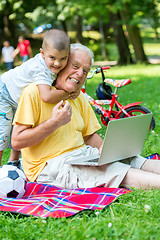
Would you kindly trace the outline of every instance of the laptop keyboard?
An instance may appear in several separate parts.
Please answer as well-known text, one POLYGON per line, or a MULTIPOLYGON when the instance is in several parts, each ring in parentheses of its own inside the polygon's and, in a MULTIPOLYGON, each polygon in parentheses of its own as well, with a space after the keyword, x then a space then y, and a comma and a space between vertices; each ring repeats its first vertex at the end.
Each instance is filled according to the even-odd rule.
POLYGON ((95 158, 97 159, 93 159, 85 161, 86 162, 98 162, 99 158, 95 158))

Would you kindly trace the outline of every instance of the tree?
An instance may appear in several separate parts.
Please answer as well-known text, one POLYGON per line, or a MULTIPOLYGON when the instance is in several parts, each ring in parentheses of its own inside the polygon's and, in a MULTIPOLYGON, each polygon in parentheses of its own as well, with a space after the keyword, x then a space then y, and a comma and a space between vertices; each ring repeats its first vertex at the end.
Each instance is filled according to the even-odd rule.
POLYGON ((11 2, 11 3, 7 0, 0 2, 0 17, 1 21, 2 25, 1 23, 2 40, 3 42, 6 38, 6 40, 10 40, 12 42, 11 40, 14 39, 15 39, 15 29, 14 20, 13 22, 11 18, 10 20, 10 16, 13 10, 13 2, 11 2))
POLYGON ((123 10, 120 11, 121 13, 122 18, 124 21, 127 28, 129 39, 134 49, 135 56, 136 58, 136 62, 142 62, 147 63, 148 61, 144 51, 142 39, 140 35, 140 31, 137 23, 134 24, 132 20, 133 20, 133 14, 131 10, 129 9, 131 5, 125 4, 123 10))
POLYGON ((132 59, 128 43, 128 41, 124 33, 122 24, 120 23, 122 22, 121 20, 120 13, 119 12, 115 13, 111 13, 110 18, 111 19, 114 30, 115 39, 118 47, 120 59, 119 57, 119 64, 121 65, 125 65, 131 63, 133 63, 133 59, 132 59))
MULTIPOLYGON (((23 23, 22 22, 29 26, 28 21, 27 14, 29 11, 33 11, 37 6, 41 4, 42 4, 44 7, 46 2, 45 0, 33 1, 31 5, 30 2, 31 1, 15 0, 2 0, 4 1, 0 1, 0 14, 1 26, 2 40, 6 40, 4 39, 10 40, 11 43, 16 43, 16 31, 19 23, 23 23)), ((53 0, 52 3, 53 5, 53 0)))
POLYGON ((101 54, 103 59, 105 59, 107 54, 106 53, 107 38, 105 26, 109 26, 110 21, 114 29, 114 34, 120 56, 119 59, 120 64, 125 64, 133 62, 128 45, 128 41, 133 45, 136 61, 147 62, 147 59, 143 47, 143 43, 140 34, 140 25, 143 18, 149 19, 158 39, 157 27, 159 27, 159 21, 158 8, 159 0, 117 0, 101 0, 100 4, 98 0, 92 0, 92 2, 83 0, 79 1, 71 0, 66 1, 64 0, 34 0, 30 5, 30 1, 20 0, 4 0, 0 2, 0 32, 4 39, 16 39, 17 27, 22 22, 32 30, 35 26, 43 24, 50 23, 55 27, 63 28, 65 31, 74 30, 76 31, 75 41, 85 43, 83 37, 83 28, 84 24, 91 25, 93 24, 96 29, 101 33, 101 54), (125 25, 128 32, 127 36, 123 31, 125 25))
MULTIPOLYGON (((138 62, 147 62, 147 59, 144 51, 142 39, 141 38, 138 24, 140 23, 141 17, 139 16, 139 12, 144 3, 143 0, 142 1, 136 0, 133 1, 129 0, 121 0, 115 1, 117 0, 112 1, 108 0, 108 6, 109 10, 113 13, 115 13, 119 12, 123 21, 123 23, 121 24, 125 25, 128 32, 128 34, 129 40, 133 47, 137 63, 138 62)), ((148 1, 153 1, 151 0, 145 0, 148 1)))
POLYGON ((74 23, 74 26, 73 26, 76 30, 76 41, 79 42, 83 43, 84 41, 82 33, 82 26, 85 20, 88 24, 90 24, 94 21, 99 23, 98 25, 99 31, 101 34, 101 48, 102 58, 105 59, 106 57, 105 37, 104 36, 103 26, 104 22, 108 21, 107 13, 105 7, 104 7, 105 2, 106 1, 102 0, 100 5, 98 0, 94 0, 92 3, 92 8, 90 2, 86 2, 85 0, 82 0, 79 2, 71 0, 67 1, 61 0, 57 0, 57 1, 59 8, 59 12, 58 19, 64 19, 68 20, 72 18, 72 23, 74 23))
POLYGON ((149 22, 151 26, 154 30, 155 34, 155 40, 156 42, 159 38, 158 34, 158 30, 160 23, 160 22, 159 6, 160 6, 159 0, 155 0, 153 1, 150 2, 150 7, 149 9, 151 10, 147 11, 148 10, 144 11, 144 18, 145 16, 148 20, 148 24, 149 22))

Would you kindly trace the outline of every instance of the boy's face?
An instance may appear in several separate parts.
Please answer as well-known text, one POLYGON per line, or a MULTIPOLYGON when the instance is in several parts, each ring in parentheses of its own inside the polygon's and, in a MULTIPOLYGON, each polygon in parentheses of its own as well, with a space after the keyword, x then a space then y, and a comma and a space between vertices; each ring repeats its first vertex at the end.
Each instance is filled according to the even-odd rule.
POLYGON ((5 41, 3 45, 8 48, 10 46, 8 41, 5 41))
POLYGON ((44 49, 40 48, 40 51, 43 58, 47 67, 54 73, 58 74, 62 69, 66 66, 69 55, 69 49, 67 49, 59 51, 60 50, 48 48, 47 50, 42 50, 44 49))

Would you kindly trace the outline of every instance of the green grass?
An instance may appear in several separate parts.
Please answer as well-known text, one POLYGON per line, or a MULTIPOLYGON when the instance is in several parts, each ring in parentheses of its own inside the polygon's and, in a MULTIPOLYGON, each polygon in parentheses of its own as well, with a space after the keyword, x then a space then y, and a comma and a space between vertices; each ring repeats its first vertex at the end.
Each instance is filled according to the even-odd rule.
POLYGON ((157 191, 153 190, 154 191, 135 191, 127 195, 120 197, 117 201, 113 203, 104 210, 100 211, 92 212, 87 211, 68 219, 44 219, 28 217, 19 217, 16 215, 3 213, 1 216, 0 225, 0 239, 46 239, 50 240, 57 239, 64 239, 68 240, 70 239, 79 240, 90 239, 90 240, 101 239, 159 239, 160 232, 159 221, 160 210, 159 209, 159 204, 160 198, 157 191))
MULTIPOLYGON (((45 219, 30 217, 8 213, 0 212, 0 239, 5 240, 13 239, 42 240, 64 239, 67 240, 82 240, 87 239, 94 240, 109 239, 114 240, 124 239, 128 240, 132 239, 139 240, 137 239, 143 240, 160 239, 160 197, 159 190, 150 190, 146 191, 140 190, 134 190, 129 194, 122 196, 104 210, 100 211, 86 211, 68 219, 57 219, 49 218, 45 219)), ((130 65, 123 67, 113 67, 106 72, 108 77, 117 78, 131 78, 132 83, 119 89, 119 100, 122 104, 126 104, 137 101, 143 101, 143 105, 149 108, 154 114, 156 121, 156 127, 153 133, 149 131, 142 155, 145 156, 156 152, 160 152, 160 96, 160 85, 159 83, 160 69, 159 65, 130 65)), ((93 79, 88 80, 87 87, 87 92, 95 98, 96 97, 95 92, 96 86, 101 82, 99 74, 93 79)), ((7 160, 10 152, 7 148, 3 157, 3 165, 7 160)), ((105 128, 103 125, 100 134, 104 137, 105 128)))

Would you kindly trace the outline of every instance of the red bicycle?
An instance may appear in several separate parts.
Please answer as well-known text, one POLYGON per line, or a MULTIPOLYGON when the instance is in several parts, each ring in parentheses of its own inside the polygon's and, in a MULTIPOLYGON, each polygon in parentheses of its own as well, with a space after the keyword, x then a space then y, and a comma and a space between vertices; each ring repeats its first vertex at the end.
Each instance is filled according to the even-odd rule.
MULTIPOLYGON (((151 111, 145 107, 140 105, 143 102, 136 102, 128 104, 124 106, 119 102, 117 101, 118 97, 117 93, 118 89, 122 87, 131 83, 131 79, 121 79, 121 80, 105 78, 104 74, 104 70, 111 68, 108 66, 105 67, 99 67, 93 70, 91 70, 91 74, 87 77, 85 84, 83 85, 81 90, 85 95, 90 103, 94 108, 96 113, 101 116, 101 120, 103 125, 107 126, 109 121, 121 118, 127 117, 131 117, 136 115, 143 114, 151 113, 151 111), (93 77, 96 73, 101 73, 102 78, 103 82, 99 84, 96 90, 96 92, 98 100, 93 99, 91 96, 86 93, 86 89, 87 79, 89 79, 93 77), (116 88, 115 89, 112 93, 112 88, 109 86, 111 85, 116 88), (103 106, 109 106, 109 109, 105 109, 103 106)), ((155 128, 155 119, 153 115, 150 126, 150 130, 155 128)))

